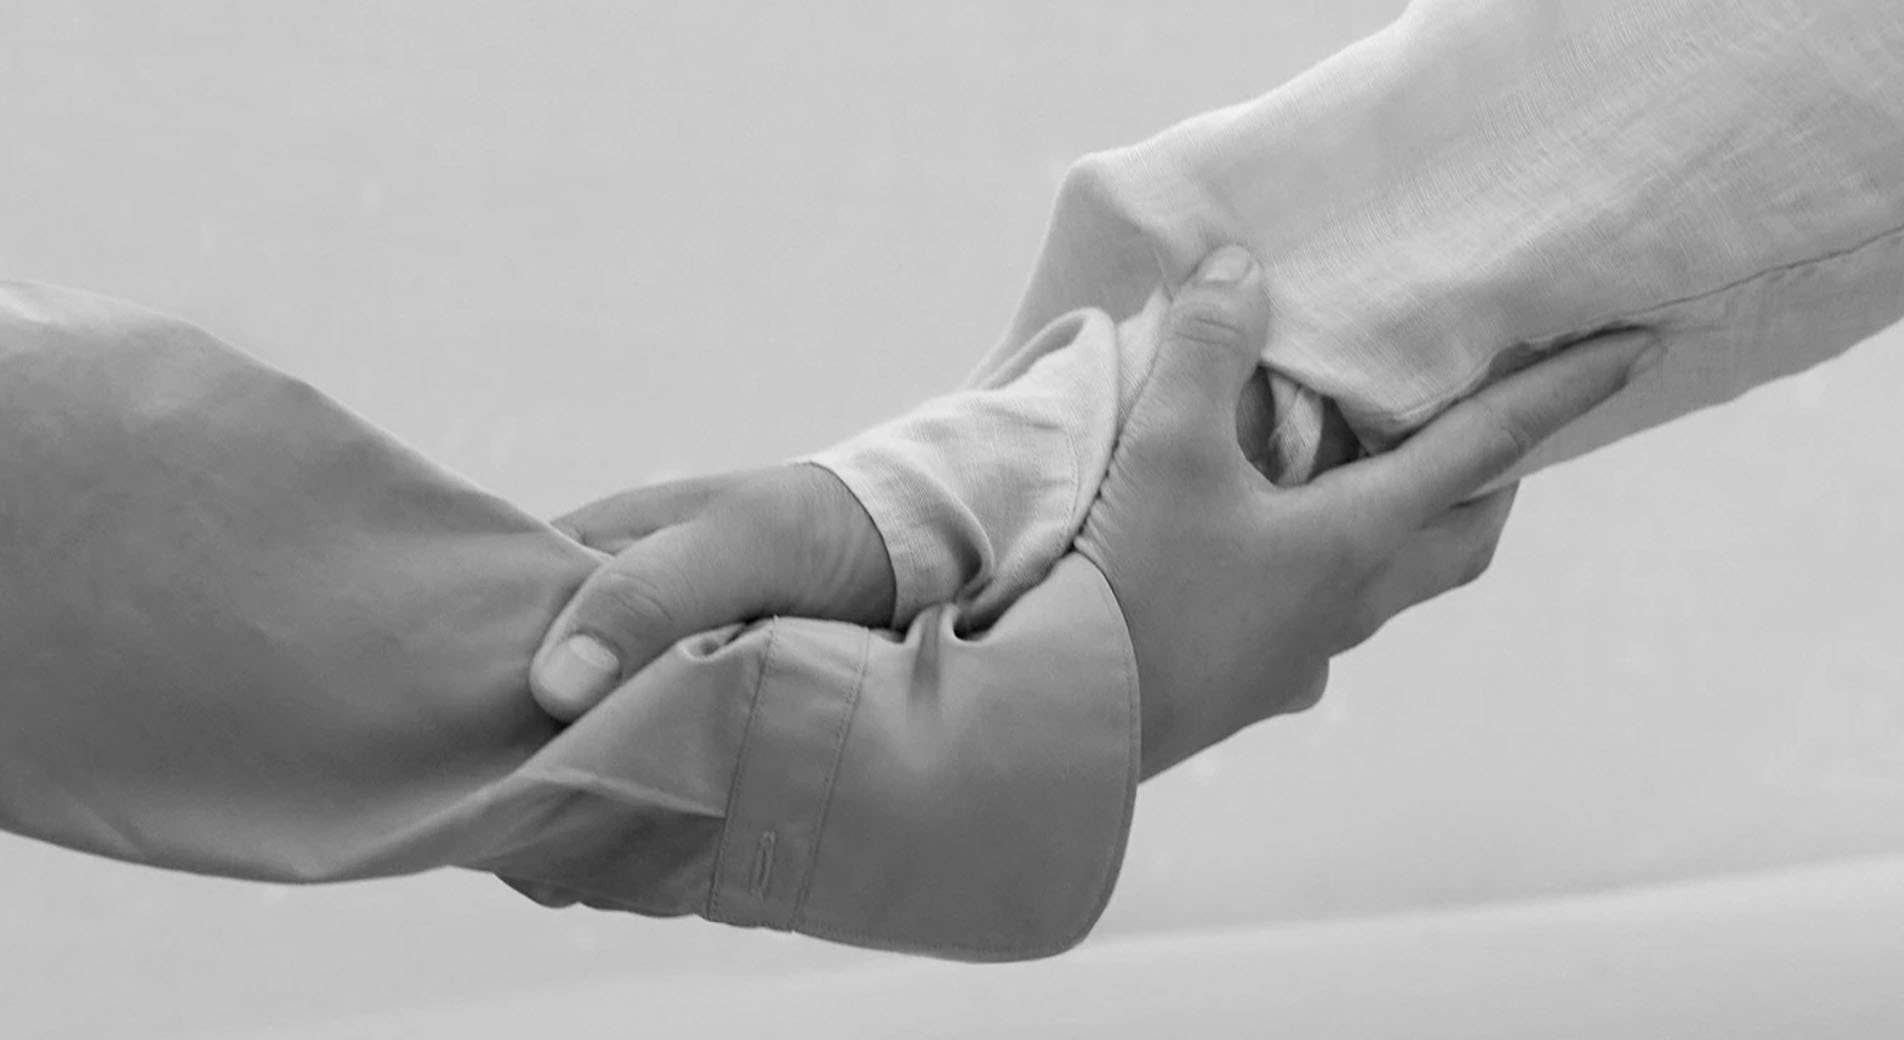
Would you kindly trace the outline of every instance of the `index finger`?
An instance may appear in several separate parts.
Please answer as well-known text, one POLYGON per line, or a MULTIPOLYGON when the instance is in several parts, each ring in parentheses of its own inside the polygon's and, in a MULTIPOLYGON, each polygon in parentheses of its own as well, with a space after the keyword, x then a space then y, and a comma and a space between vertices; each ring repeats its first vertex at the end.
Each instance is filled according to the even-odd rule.
POLYGON ((617 553, 662 529, 685 522, 702 510, 712 499, 751 475, 745 471, 684 478, 625 490, 594 501, 552 520, 551 524, 575 540, 600 552, 617 553))
POLYGON ((1604 402, 1626 386, 1634 374, 1657 361, 1657 336, 1641 329, 1608 334, 1565 348, 1552 357, 1513 374, 1456 404, 1393 451, 1337 470, 1338 482, 1354 481, 1359 492, 1373 497, 1372 507, 1404 518, 1412 528, 1446 511, 1512 469, 1537 445, 1604 402))

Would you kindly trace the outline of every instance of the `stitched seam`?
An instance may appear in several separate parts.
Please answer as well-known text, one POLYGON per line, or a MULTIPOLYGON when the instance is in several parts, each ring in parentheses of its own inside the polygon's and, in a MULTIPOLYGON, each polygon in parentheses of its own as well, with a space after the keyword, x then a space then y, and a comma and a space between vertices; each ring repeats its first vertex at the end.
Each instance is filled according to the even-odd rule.
POLYGON ((742 731, 739 753, 731 779, 726 813, 727 825, 723 830, 713 861, 706 916, 710 919, 718 919, 721 892, 723 888, 723 873, 732 830, 750 755, 753 725, 759 711, 760 698, 768 674, 771 670, 778 643, 778 623, 770 623, 768 627, 767 644, 749 705, 748 715, 742 731))
POLYGON ((756 843, 755 855, 749 882, 749 894, 756 899, 764 900, 772 879, 777 832, 769 830, 762 833, 756 843))
MULTIPOLYGON (((1667 309, 1704 301, 1743 289, 1756 282, 1854 256, 1904 238, 1904 225, 1898 225, 1846 248, 1792 263, 1765 268, 1713 289, 1676 298, 1629 312, 1573 332, 1536 336, 1520 342, 1547 340, 1562 342, 1572 339, 1583 339, 1667 309)), ((1493 362, 1491 357, 1467 372, 1459 383, 1464 388, 1450 395, 1431 395, 1397 411, 1392 421, 1405 426, 1415 425, 1425 416, 1475 391, 1493 362)))
POLYGON ((831 761, 823 789, 820 806, 814 821, 812 844, 788 922, 788 929, 796 929, 803 915, 807 898, 812 886, 831 802, 844 754, 844 747, 856 714, 857 703, 863 690, 871 643, 871 632, 862 630, 860 653, 853 684, 834 736, 831 761))

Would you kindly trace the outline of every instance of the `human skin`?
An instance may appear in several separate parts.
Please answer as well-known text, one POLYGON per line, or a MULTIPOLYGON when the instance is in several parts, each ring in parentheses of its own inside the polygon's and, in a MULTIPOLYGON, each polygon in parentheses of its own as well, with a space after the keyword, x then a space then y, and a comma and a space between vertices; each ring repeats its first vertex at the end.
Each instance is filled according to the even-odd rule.
MULTIPOLYGON (((1163 348, 1131 416, 1076 547, 1106 574, 1123 612, 1139 667, 1143 722, 1143 775, 1154 775, 1259 720, 1312 707, 1326 686, 1329 658, 1366 640, 1394 615, 1476 579, 1488 568, 1510 510, 1517 485, 1479 494, 1545 439, 1614 395, 1659 356, 1650 335, 1629 332, 1584 343, 1498 383, 1443 415, 1392 454, 1340 465, 1305 486, 1278 488, 1239 447, 1238 434, 1271 419, 1251 393, 1271 316, 1261 268, 1245 250, 1230 246, 1213 252, 1170 309, 1163 348)), ((822 469, 796 466, 686 482, 612 496, 557 522, 587 544, 618 555, 590 578, 549 631, 531 674, 538 702, 557 717, 576 718, 659 651, 697 630, 772 613, 797 612, 865 624, 891 609, 891 566, 869 517, 822 469)))

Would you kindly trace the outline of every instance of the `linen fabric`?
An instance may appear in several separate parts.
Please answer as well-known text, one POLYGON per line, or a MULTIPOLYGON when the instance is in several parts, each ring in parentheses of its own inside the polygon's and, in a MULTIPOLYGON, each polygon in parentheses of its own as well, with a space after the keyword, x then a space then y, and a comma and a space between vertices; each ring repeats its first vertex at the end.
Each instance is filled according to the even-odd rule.
POLYGON ((886 537, 898 581, 897 623, 931 603, 963 602, 979 624, 1032 587, 1069 545, 1093 501, 1120 427, 1155 354, 1162 310, 1205 253, 1222 243, 1244 243, 1265 263, 1275 312, 1263 354, 1280 418, 1267 446, 1281 483, 1308 479, 1329 409, 1336 409, 1367 451, 1381 451, 1494 378, 1602 330, 1652 328, 1668 349, 1665 363, 1614 401, 1543 444, 1514 475, 1535 471, 1834 357, 1904 315, 1904 7, 1888 0, 1415 0, 1400 20, 1259 99, 1196 117, 1136 146, 1087 157, 1070 170, 1024 301, 1006 334, 959 391, 813 457, 856 491, 886 537))
POLYGON ((1068 179, 1021 313, 965 389, 814 459, 845 478, 881 526, 899 577, 898 635, 791 618, 688 638, 566 730, 534 709, 525 670, 543 631, 600 557, 415 454, 305 385, 185 324, 82 292, 0 283, 0 589, 0 827, 70 847, 160 866, 283 881, 324 881, 458 866, 493 872, 540 899, 799 931, 857 944, 984 961, 1039 956, 1076 944, 1103 910, 1123 850, 1138 771, 1135 669, 1122 621, 1100 572, 1069 550, 1154 351, 1168 296, 1211 246, 1241 240, 1268 264, 1277 320, 1264 350, 1282 419, 1271 442, 1282 480, 1305 480, 1331 407, 1376 451, 1499 373, 1606 327, 1648 326, 1665 337, 1669 360, 1644 383, 1543 448, 1526 468, 1550 464, 1832 356, 1896 319, 1904 293, 1904 12, 1885 0, 1424 0, 1395 25, 1260 100, 1195 119, 1140 146, 1084 160, 1068 179))

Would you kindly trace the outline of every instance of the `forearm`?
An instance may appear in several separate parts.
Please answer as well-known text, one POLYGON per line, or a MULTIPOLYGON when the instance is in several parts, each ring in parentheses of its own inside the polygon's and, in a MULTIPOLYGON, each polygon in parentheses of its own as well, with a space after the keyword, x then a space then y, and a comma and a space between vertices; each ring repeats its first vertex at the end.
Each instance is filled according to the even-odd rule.
POLYGON ((981 960, 1039 956, 1075 944, 1099 913, 1121 856, 1137 772, 1134 674, 1127 637, 1101 577, 1080 559, 977 642, 953 635, 951 613, 929 613, 902 641, 853 626, 791 619, 706 634, 684 642, 565 730, 533 706, 525 671, 543 631, 599 558, 533 518, 447 474, 308 388, 184 324, 108 299, 44 287, 0 285, 0 485, 0 762, 0 828, 82 850, 158 866, 277 881, 328 881, 465 865, 617 908, 800 930, 860 944, 981 960))
POLYGON ((1669 359, 1650 379, 1540 448, 1521 473, 1563 460, 1829 358, 1894 321, 1904 307, 1904 15, 1884 0, 1706 2, 1702 0, 1418 0, 1400 22, 1256 101, 1198 117, 1138 146, 1084 159, 1067 180, 1023 306, 957 407, 940 406, 931 435, 910 437, 907 419, 820 456, 858 492, 883 529, 899 530, 893 565, 913 604, 948 599, 995 605, 1031 586, 1076 525, 1065 504, 1092 496, 1122 408, 1155 354, 1155 315, 1199 257, 1221 242, 1245 243, 1266 263, 1276 313, 1264 355, 1278 393, 1278 425, 1268 452, 1283 480, 1307 479, 1329 401, 1372 451, 1389 447, 1453 401, 1542 352, 1611 326, 1644 325, 1660 332, 1669 359), (1024 405, 1038 368, 1071 351, 1069 383, 1083 404, 1076 411, 1024 405))

